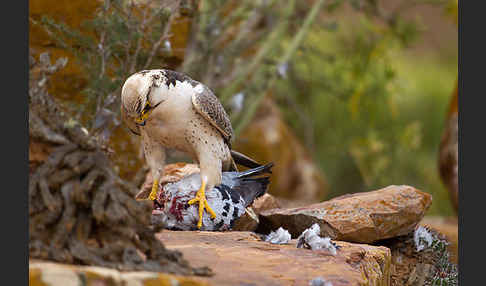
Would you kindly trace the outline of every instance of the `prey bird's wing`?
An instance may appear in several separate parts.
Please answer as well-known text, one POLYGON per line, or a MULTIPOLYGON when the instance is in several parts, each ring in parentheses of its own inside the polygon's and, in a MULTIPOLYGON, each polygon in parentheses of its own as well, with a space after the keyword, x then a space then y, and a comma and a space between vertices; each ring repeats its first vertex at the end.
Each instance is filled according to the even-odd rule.
POLYGON ((123 108, 123 104, 121 104, 121 117, 124 123, 126 124, 130 131, 136 135, 140 136, 141 134, 138 126, 133 119, 129 118, 124 107, 123 108))
POLYGON ((202 88, 192 96, 192 103, 196 111, 201 115, 215 127, 222 135, 226 143, 230 146, 230 141, 233 136, 233 131, 230 119, 219 100, 212 92, 209 88, 201 84, 202 88))

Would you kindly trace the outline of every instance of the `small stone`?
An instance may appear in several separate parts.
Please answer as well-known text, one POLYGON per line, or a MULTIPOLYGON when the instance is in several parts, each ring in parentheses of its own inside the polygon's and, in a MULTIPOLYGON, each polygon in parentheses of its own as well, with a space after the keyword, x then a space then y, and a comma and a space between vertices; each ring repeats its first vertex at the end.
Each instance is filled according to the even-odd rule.
POLYGON ((316 277, 309 282, 309 286, 333 286, 333 284, 329 281, 327 281, 320 277, 316 277))

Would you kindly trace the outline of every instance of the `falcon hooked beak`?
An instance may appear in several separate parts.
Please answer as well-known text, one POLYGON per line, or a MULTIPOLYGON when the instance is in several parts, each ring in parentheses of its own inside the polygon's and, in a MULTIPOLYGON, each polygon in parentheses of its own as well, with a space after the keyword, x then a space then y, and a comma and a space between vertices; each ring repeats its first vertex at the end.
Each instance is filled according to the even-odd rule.
POLYGON ((147 101, 143 110, 138 118, 135 118, 135 121, 138 126, 145 126, 146 122, 147 119, 150 114, 161 102, 160 102, 153 106, 152 107, 149 101, 147 101))

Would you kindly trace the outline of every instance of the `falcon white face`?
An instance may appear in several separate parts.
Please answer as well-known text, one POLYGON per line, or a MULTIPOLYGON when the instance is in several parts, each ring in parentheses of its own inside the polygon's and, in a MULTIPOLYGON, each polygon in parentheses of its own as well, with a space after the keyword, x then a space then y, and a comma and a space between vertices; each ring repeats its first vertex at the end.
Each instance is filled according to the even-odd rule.
POLYGON ((135 118, 135 122, 140 126, 144 126, 145 122, 152 110, 165 100, 166 93, 159 90, 155 93, 153 89, 160 87, 161 85, 163 75, 157 70, 152 70, 150 71, 142 71, 132 75, 126 80, 122 88, 121 97, 121 102, 123 107, 127 113, 128 116, 135 118))

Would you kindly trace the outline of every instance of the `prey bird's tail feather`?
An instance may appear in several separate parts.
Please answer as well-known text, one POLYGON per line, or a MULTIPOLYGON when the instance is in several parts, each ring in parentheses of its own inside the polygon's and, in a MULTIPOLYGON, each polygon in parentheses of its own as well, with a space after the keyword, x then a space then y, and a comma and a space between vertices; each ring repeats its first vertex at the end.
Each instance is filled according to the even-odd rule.
POLYGON ((240 178, 244 178, 252 176, 256 176, 264 174, 271 174, 271 168, 273 167, 274 163, 272 162, 265 165, 261 165, 245 171, 239 172, 238 173, 237 177, 240 178))
POLYGON ((231 156, 234 163, 237 164, 244 166, 248 168, 254 168, 262 166, 263 165, 257 162, 253 159, 241 153, 234 150, 230 150, 231 156))
POLYGON ((245 207, 251 205, 255 199, 265 194, 268 188, 268 184, 270 183, 270 178, 267 176, 253 177, 265 174, 270 174, 274 163, 268 163, 268 164, 252 169, 242 172, 238 173, 237 179, 240 183, 233 189, 240 194, 243 198, 245 202, 245 207))

